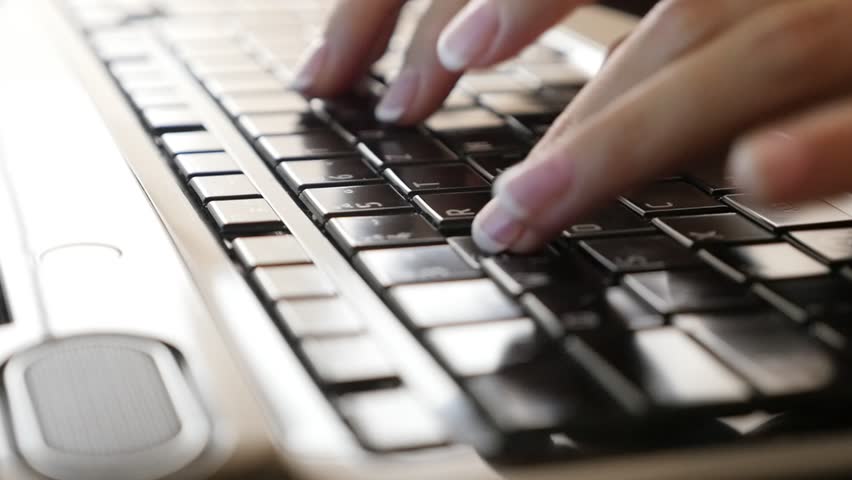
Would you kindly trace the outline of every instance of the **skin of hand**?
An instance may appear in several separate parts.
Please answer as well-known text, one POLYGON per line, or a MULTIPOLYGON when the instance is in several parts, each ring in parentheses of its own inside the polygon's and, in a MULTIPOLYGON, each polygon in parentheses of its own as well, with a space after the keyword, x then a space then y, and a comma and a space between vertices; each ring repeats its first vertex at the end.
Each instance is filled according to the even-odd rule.
MULTIPOLYGON (((852 189, 852 0, 664 0, 647 16, 522 163, 504 173, 494 185, 494 198, 479 214, 473 225, 473 238, 486 252, 510 251, 524 253, 536 251, 564 229, 629 190, 663 175, 685 169, 704 153, 732 144, 727 165, 739 187, 767 201, 799 202, 852 189)), ((514 55, 579 3, 560 0, 520 1, 516 0, 436 0, 425 16, 407 57, 406 66, 379 106, 377 114, 386 121, 416 123, 437 108, 465 69, 490 65, 514 55)), ((349 0, 341 3, 330 25, 347 39, 345 48, 329 34, 297 79, 297 87, 311 96, 338 93, 367 70, 371 59, 364 53, 384 50, 380 43, 389 37, 400 0, 349 0), (376 3, 374 11, 385 14, 368 25, 348 25, 355 4, 376 3), (362 63, 353 54, 361 52, 362 63)))

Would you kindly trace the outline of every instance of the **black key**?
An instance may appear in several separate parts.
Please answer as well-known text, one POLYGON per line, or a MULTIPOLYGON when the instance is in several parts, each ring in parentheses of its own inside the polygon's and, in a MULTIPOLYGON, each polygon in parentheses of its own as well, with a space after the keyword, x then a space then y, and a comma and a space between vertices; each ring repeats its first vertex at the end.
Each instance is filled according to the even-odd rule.
POLYGON ((493 374, 510 366, 522 364, 534 359, 543 349, 543 343, 536 333, 535 324, 529 319, 517 319, 490 323, 447 327, 432 329, 425 334, 426 341, 454 374, 464 377, 493 374))
POLYGON ((480 107, 463 109, 446 110, 438 112, 426 121, 426 127, 435 132, 441 134, 449 134, 467 132, 477 130, 487 130, 504 128, 507 124, 501 117, 480 107))
POLYGON ((565 237, 573 239, 581 239, 614 236, 621 236, 655 232, 653 227, 640 217, 621 204, 615 204, 594 214, 586 219, 571 226, 564 233, 565 237))
POLYGON ((179 94, 175 88, 169 87, 157 87, 155 88, 146 88, 135 90, 128 94, 132 102, 138 109, 142 110, 147 108, 162 107, 172 107, 185 105, 185 99, 179 94))
POLYGON ((411 129, 407 129, 390 124, 383 123, 376 119, 374 113, 376 106, 376 100, 368 96, 361 96, 356 94, 324 102, 324 108, 328 114, 348 132, 353 140, 362 140, 379 139, 397 135, 407 132, 411 132, 411 129))
POLYGON ((391 362, 382 352, 379 346, 371 339, 364 335, 340 337, 309 339, 304 340, 301 344, 302 349, 308 361, 317 373, 323 383, 336 386, 347 384, 355 384, 393 379, 396 375, 396 371, 391 362))
POLYGON ((852 228, 845 228, 841 229, 830 229, 799 231, 791 233, 791 237, 805 247, 816 254, 825 261, 831 263, 841 263, 852 262, 852 228))
POLYGON ((605 321, 600 308, 600 301, 604 286, 592 283, 576 283, 574 284, 553 284, 533 290, 521 296, 520 300, 525 309, 537 320, 547 334, 552 338, 559 339, 569 334, 600 332, 605 328, 605 321))
POLYGON ((494 153, 476 154, 469 156, 469 162, 474 169, 488 181, 493 182, 506 170, 524 160, 526 153, 510 152, 494 153))
POLYGON ((290 332, 297 338, 346 336, 357 335, 363 331, 363 320, 349 304, 338 298, 315 298, 313 299, 287 300, 278 302, 275 307, 280 321, 284 323, 290 332))
POLYGON ((564 62, 557 62, 523 66, 524 71, 537 79, 542 86, 571 87, 580 87, 586 84, 590 79, 589 74, 585 71, 563 61, 564 62))
POLYGON ((616 286, 607 288, 605 293, 602 306, 605 318, 609 321, 631 331, 659 327, 663 325, 665 321, 663 317, 622 286, 616 286))
POLYGON ((274 93, 282 91, 285 87, 279 79, 272 75, 265 72, 230 72, 226 73, 209 74, 204 76, 204 84, 207 89, 214 97, 218 98, 227 94, 252 93, 274 93))
POLYGON ((718 248, 701 252, 701 256, 724 274, 741 283, 750 280, 761 280, 770 281, 821 276, 829 274, 829 269, 801 251, 786 243, 772 243, 768 244, 751 245, 728 248, 718 248))
POLYGON ((738 214, 732 213, 677 217, 656 218, 652 222, 666 233, 688 248, 722 244, 755 243, 776 240, 774 235, 738 214))
POLYGON ((195 153, 216 152, 224 150, 221 142, 211 133, 204 131, 192 132, 168 133, 161 136, 161 142, 171 156, 175 156, 181 154, 195 153))
POLYGON ((489 184, 472 169, 468 165, 458 164, 451 165, 435 165, 396 167, 391 170, 385 170, 385 176, 394 186, 405 195, 414 195, 429 192, 466 191, 475 190, 489 190, 489 184))
POLYGON ((230 234, 273 232, 284 228, 282 221, 268 203, 262 199, 243 199, 237 200, 214 201, 207 204, 207 209, 222 233, 230 234))
POLYGON ((538 361, 505 369, 500 373, 476 377, 466 380, 464 384, 473 397, 503 432, 510 433, 550 430, 564 427, 576 431, 600 431, 603 424, 608 426, 625 416, 619 406, 588 379, 580 367, 555 355, 538 361))
POLYGON ((545 253, 540 255, 504 255, 482 259, 481 263, 484 270, 511 294, 516 296, 531 290, 557 285, 568 290, 579 284, 601 285, 604 279, 583 258, 559 257, 545 253))
POLYGON ((526 140, 519 137, 515 131, 509 128, 499 128, 497 129, 481 130, 448 134, 442 137, 452 149, 464 155, 491 155, 503 153, 512 153, 527 152, 531 146, 526 140))
POLYGON ((236 174, 242 173, 240 168, 231 156, 224 152, 213 152, 209 153, 185 154, 176 156, 174 160, 182 176, 187 180, 198 176, 236 174))
POLYGON ((470 280, 409 285, 405 285, 391 288, 389 292, 389 300, 416 328, 429 328, 457 324, 475 323, 520 318, 524 316, 519 306, 513 299, 502 292, 491 279, 476 279, 470 280))
POLYGON ((813 340, 793 328, 783 319, 766 315, 690 315, 676 318, 675 324, 692 335, 726 363, 751 382, 761 394, 773 397, 805 394, 827 388, 837 380, 839 371, 828 352, 813 340))
POLYGON ((142 115, 146 125, 151 130, 157 133, 193 131, 203 129, 203 123, 200 117, 195 111, 188 107, 184 106, 172 106, 168 107, 153 107, 142 110, 142 115))
POLYGON ((354 260, 356 266, 377 288, 388 288, 396 285, 470 279, 482 277, 482 273, 478 270, 470 267, 449 245, 438 245, 374 250, 365 251, 357 254, 354 260))
POLYGON ((580 246, 590 254, 607 269, 614 273, 625 273, 695 267, 700 266, 700 261, 693 253, 668 237, 658 236, 637 237, 588 240, 581 242, 580 246))
POLYGON ((624 197, 624 201, 631 209, 644 216, 653 216, 679 214, 698 214, 725 211, 726 207, 696 188, 684 182, 661 182, 652 184, 642 191, 630 193, 624 197))
POLYGON ((711 311, 753 307, 758 305, 757 300, 748 290, 710 269, 657 272, 650 272, 627 275, 624 279, 624 284, 656 309, 660 313, 666 315, 681 313, 711 311))
POLYGON ((345 217, 332 219, 326 226, 329 233, 343 250, 352 255, 357 251, 369 248, 380 248, 436 244, 444 241, 444 237, 418 214, 411 214, 387 215, 360 217, 345 217))
POLYGON ((450 162, 458 161, 458 157, 437 141, 423 135, 406 135, 367 142, 363 144, 362 150, 373 165, 380 168, 402 165, 450 162))
POLYGON ((403 213, 412 209, 408 202, 389 186, 383 184, 379 185, 307 189, 299 196, 316 219, 324 223, 331 217, 342 216, 362 216, 380 214, 403 213))
POLYGON ((754 286, 754 290, 760 296, 789 317, 797 321, 802 322, 816 318, 850 318, 852 314, 852 284, 841 277, 827 276, 823 277, 770 282, 754 286))
POLYGON ((687 178, 709 194, 716 196, 734 193, 736 189, 733 177, 727 173, 723 164, 711 164, 703 167, 692 173, 687 174, 687 178))
POLYGON ((674 328, 657 328, 637 331, 629 335, 570 338, 565 341, 565 351, 578 362, 609 392, 631 411, 641 412, 650 407, 663 410, 701 409, 714 407, 723 411, 740 406, 751 398, 751 390, 749 386, 684 333, 674 328))
POLYGON ((502 93, 491 93, 480 95, 479 100, 482 105, 496 113, 506 116, 549 115, 558 114, 563 109, 546 101, 540 97, 530 94, 507 92, 502 93))
POLYGON ((823 201, 815 201, 807 204, 797 205, 778 203, 768 205, 760 202, 755 196, 744 194, 726 196, 724 200, 733 207, 760 224, 774 230, 782 230, 802 228, 815 228, 852 222, 852 217, 823 201))
POLYGON ((261 137, 257 143, 266 160, 272 163, 276 163, 280 161, 310 159, 323 159, 344 156, 357 156, 357 151, 339 136, 330 132, 315 132, 311 133, 261 137))
POLYGON ((424 406, 413 394, 400 388, 393 388, 346 394, 339 398, 338 404, 341 412, 361 440, 371 449, 377 451, 405 451, 414 449, 441 445, 447 442, 447 433, 438 417, 424 406))
POLYGON ((251 114, 279 113, 284 112, 306 112, 310 109, 307 102, 301 95, 291 92, 283 91, 279 92, 257 93, 236 93, 225 95, 221 97, 221 103, 224 109, 233 117, 238 117, 242 115, 251 114))
POLYGON ((360 158, 341 158, 326 160, 309 160, 286 162, 280 163, 276 169, 277 173, 292 190, 299 192, 307 188, 350 185, 357 185, 381 182, 381 178, 360 158))
POLYGON ((481 268, 480 259, 483 255, 483 254, 473 240, 472 237, 466 236, 456 236, 447 239, 448 244, 453 247, 458 254, 473 268, 479 269, 481 268))
POLYGON ((419 195, 413 198, 413 202, 424 212, 432 223, 441 229, 452 230, 469 228, 476 215, 491 199, 491 192, 464 192, 462 193, 444 193, 419 195))
POLYGON ((325 129, 325 124, 312 114, 294 113, 273 113, 271 114, 253 114, 241 116, 238 120, 239 125, 245 134, 253 140, 262 136, 279 135, 285 135, 305 133, 325 129))
POLYGON ((251 181, 245 175, 239 174, 233 175, 206 176, 193 179, 189 182, 189 186, 195 193, 203 205, 210 201, 248 198, 256 198, 261 196, 259 192, 251 181))

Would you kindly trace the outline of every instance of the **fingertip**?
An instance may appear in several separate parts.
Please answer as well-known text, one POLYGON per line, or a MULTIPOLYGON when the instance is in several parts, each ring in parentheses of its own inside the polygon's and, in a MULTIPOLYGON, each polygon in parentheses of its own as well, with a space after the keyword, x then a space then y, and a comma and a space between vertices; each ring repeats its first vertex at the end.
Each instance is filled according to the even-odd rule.
POLYGON ((736 143, 733 148, 729 159, 728 170, 737 187, 751 194, 767 200, 775 200, 795 191, 800 181, 798 167, 802 161, 801 146, 792 135, 779 130, 775 130, 750 136, 736 143))
POLYGON ((492 200, 482 210, 474 220, 472 228, 472 239, 483 252, 490 254, 502 253, 511 247, 524 233, 524 228, 523 224, 502 208, 501 204, 497 200, 492 200))
POLYGON ((315 89, 320 78, 329 54, 329 47, 328 42, 322 38, 314 41, 307 49, 301 60, 297 64, 298 66, 294 69, 295 73, 290 84, 290 88, 301 93, 310 94, 315 89))

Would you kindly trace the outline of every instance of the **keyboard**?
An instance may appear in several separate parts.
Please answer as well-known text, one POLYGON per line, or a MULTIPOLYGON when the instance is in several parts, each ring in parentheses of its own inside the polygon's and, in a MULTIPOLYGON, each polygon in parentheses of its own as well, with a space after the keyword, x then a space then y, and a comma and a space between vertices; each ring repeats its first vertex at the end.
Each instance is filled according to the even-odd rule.
MULTIPOLYGON (((184 0, 172 2, 126 2, 119 13, 84 1, 70 2, 67 9, 157 145, 186 195, 241 272, 332 405, 367 451, 408 453, 458 442, 407 386, 365 325, 363 316, 339 296, 340 288, 314 263, 298 237, 229 154, 227 146, 164 73, 136 28, 150 28, 262 157, 285 191, 447 372, 500 437, 500 449, 482 452, 495 460, 519 461, 555 456, 588 456, 675 446, 737 442, 803 428, 800 418, 838 410, 851 398, 846 370, 852 330, 852 195, 801 205, 765 205, 738 191, 715 163, 667 177, 619 198, 565 232, 545 250, 531 256, 484 256, 470 240, 471 221, 491 197, 490 186, 502 172, 521 160, 590 78, 566 53, 540 42, 496 69, 465 75, 442 109, 420 126, 405 128, 379 123, 372 114, 378 98, 399 65, 424 3, 409 1, 388 52, 352 94, 329 100, 309 99, 287 89, 295 66, 311 39, 320 33, 330 2, 184 0), (773 419, 757 430, 737 427, 744 415, 773 419)), ((817 431, 828 423, 810 422, 817 431)))

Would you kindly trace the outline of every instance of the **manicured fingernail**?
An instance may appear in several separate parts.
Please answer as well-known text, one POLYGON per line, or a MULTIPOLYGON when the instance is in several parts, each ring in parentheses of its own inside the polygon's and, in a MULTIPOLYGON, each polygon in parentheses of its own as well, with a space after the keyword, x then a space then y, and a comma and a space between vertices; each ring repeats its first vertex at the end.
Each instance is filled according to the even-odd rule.
POLYGON ((523 234, 524 228, 522 224, 508 212, 502 209, 501 205, 496 201, 492 201, 486 205, 473 222, 472 231, 472 238, 479 248, 485 253, 494 254, 504 252, 523 234))
POLYGON ((764 172, 763 164, 768 161, 780 168, 785 168, 785 159, 794 158, 798 153, 798 147, 791 136, 780 131, 776 131, 755 137, 735 145, 731 154, 728 167, 729 172, 738 188, 758 196, 763 196, 767 194, 766 176, 764 172))
POLYGON ((419 72, 413 69, 404 69, 393 82, 378 105, 375 112, 376 118, 385 123, 393 123, 400 120, 414 100, 418 90, 420 77, 419 72))
POLYGON ((314 84, 324 65, 328 54, 328 45, 323 39, 319 39, 312 44, 307 50, 303 58, 299 63, 299 67, 295 69, 296 73, 290 85, 291 88, 297 91, 303 91, 308 89, 314 84))
POLYGON ((571 188, 574 180, 573 167, 570 161, 559 157, 553 157, 543 160, 530 159, 508 170, 498 178, 494 185, 494 196, 504 210, 511 213, 515 218, 523 219, 547 207, 547 204, 563 194, 567 189, 571 188))
POLYGON ((491 0, 474 0, 463 9, 459 13, 447 27, 442 34, 438 43, 438 53, 441 63, 447 70, 455 72, 461 71, 472 65, 478 57, 485 53, 492 44, 499 29, 499 14, 497 8, 491 0))

